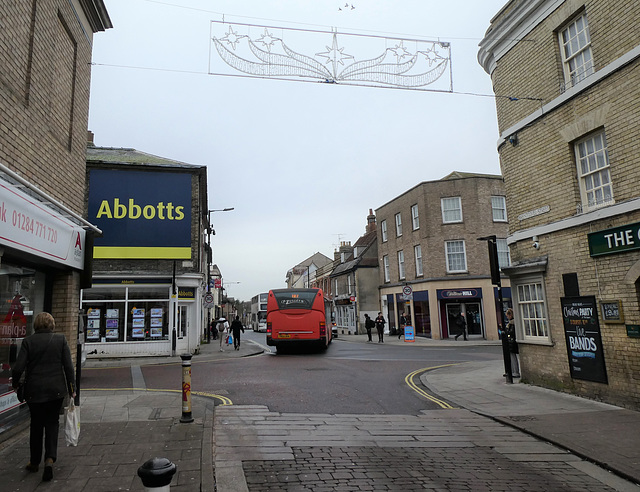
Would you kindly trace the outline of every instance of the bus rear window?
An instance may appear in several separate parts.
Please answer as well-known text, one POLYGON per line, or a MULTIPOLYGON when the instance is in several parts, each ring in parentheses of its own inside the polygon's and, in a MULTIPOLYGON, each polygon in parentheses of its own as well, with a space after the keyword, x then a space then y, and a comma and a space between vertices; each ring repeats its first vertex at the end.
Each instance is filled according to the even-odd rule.
POLYGON ((287 291, 274 292, 274 296, 280 310, 293 309, 311 309, 318 291, 315 291, 304 291, 306 292, 295 291, 285 292, 287 291))

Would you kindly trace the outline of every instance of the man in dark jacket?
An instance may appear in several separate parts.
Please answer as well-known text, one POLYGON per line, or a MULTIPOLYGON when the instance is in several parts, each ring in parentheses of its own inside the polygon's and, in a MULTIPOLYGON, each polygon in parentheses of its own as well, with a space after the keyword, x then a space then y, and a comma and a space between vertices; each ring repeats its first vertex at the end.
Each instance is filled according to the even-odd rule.
POLYGON ((244 329, 242 323, 239 319, 237 315, 231 325, 231 328, 233 336, 233 341, 235 350, 239 350, 240 346, 240 332, 244 333, 244 329))

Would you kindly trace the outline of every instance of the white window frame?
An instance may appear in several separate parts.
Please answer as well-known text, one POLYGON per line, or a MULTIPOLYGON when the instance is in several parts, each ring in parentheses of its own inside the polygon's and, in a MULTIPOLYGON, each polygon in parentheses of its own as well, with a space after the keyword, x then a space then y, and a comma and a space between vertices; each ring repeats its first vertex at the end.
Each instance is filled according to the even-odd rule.
POLYGON ((384 282, 389 284, 390 280, 390 275, 389 260, 388 255, 384 255, 383 258, 383 262, 384 282))
POLYGON ((338 291, 338 278, 334 279, 334 295, 337 296, 339 292, 338 291))
POLYGON ((415 204, 411 207, 412 228, 413 231, 418 230, 420 226, 419 221, 419 213, 418 206, 419 205, 415 204))
POLYGON ((423 270, 422 257, 421 244, 420 246, 419 244, 414 246, 414 253, 416 269, 416 277, 420 277, 423 276, 423 270))
POLYGON ((395 214, 396 237, 401 237, 402 235, 402 222, 401 213, 396 213, 398 214, 395 214))
POLYGON ((492 214, 493 222, 507 222, 506 200, 506 196, 499 196, 491 196, 491 200, 492 214))
POLYGON ((459 223, 463 221, 462 209, 461 202, 461 197, 445 197, 441 199, 442 222, 446 224, 449 223, 459 223))
POLYGON ((541 275, 513 278, 511 287, 513 300, 516 307, 516 321, 518 328, 518 338, 524 342, 543 344, 547 345, 552 343, 547 306, 544 280, 541 275))
POLYGON ((611 168, 608 155, 606 135, 604 130, 600 130, 585 137, 575 142, 574 147, 581 198, 581 210, 585 212, 606 206, 614 204, 613 187, 611 180, 611 168))
POLYGON ((585 12, 583 12, 571 21, 562 29, 558 33, 558 39, 560 47, 564 77, 564 89, 572 87, 594 73, 593 54, 591 48, 591 44, 588 20, 585 12))
POLYGON ((403 250, 399 250, 397 253, 398 261, 398 265, 399 279, 403 281, 406 277, 404 263, 404 254, 403 250))
POLYGON ((352 295, 352 279, 350 274, 348 275, 347 276, 347 293, 350 295, 352 295))
POLYGON ((388 239, 387 234, 387 222, 386 220, 382 220, 381 222, 381 226, 382 242, 387 242, 388 239))
POLYGON ((506 239, 496 238, 496 247, 498 255, 498 263, 500 269, 511 266, 510 252, 508 244, 506 239))
POLYGON ((447 273, 458 273, 467 272, 467 267, 466 246, 464 240, 451 240, 449 241, 445 241, 445 252, 447 273), (462 255, 462 259, 464 264, 462 269, 456 268, 458 265, 454 264, 458 262, 459 255, 462 255), (462 245, 462 251, 451 251, 455 246, 459 246, 462 245))

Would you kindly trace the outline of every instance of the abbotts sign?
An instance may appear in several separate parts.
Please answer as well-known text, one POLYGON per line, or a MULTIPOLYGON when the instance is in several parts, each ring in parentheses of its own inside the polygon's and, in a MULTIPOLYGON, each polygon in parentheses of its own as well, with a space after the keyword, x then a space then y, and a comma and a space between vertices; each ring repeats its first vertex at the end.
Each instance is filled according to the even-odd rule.
POLYGON ((103 230, 103 236, 94 240, 94 257, 99 259, 112 258, 143 259, 189 259, 191 255, 191 173, 95 169, 91 169, 89 180, 89 199, 88 204, 89 220, 103 230))
POLYGON ((588 239, 590 256, 598 256, 640 249, 640 223, 636 223, 595 232, 588 234, 588 239))

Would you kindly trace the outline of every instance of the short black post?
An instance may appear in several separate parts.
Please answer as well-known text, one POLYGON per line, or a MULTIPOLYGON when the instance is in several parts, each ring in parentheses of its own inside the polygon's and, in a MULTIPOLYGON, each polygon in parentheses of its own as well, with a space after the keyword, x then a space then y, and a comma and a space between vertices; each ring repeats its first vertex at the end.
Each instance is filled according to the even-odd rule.
POLYGON ((193 422, 191 400, 191 362, 192 354, 184 354, 180 356, 182 360, 182 416, 179 422, 186 423, 193 422))
POLYGON ((166 458, 155 458, 149 460, 139 467, 137 473, 142 481, 146 491, 162 492, 166 492, 170 491, 170 484, 173 476, 176 472, 176 465, 166 458))

